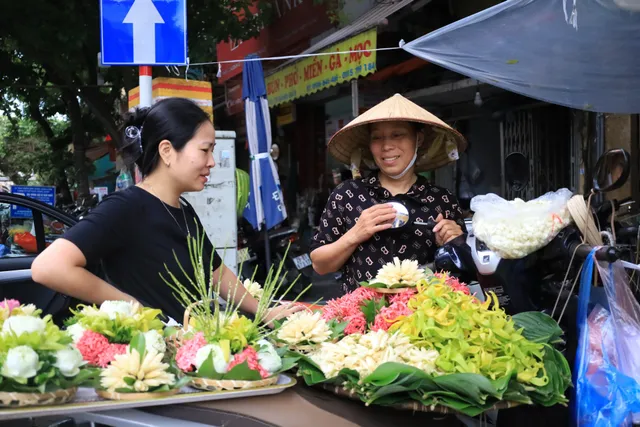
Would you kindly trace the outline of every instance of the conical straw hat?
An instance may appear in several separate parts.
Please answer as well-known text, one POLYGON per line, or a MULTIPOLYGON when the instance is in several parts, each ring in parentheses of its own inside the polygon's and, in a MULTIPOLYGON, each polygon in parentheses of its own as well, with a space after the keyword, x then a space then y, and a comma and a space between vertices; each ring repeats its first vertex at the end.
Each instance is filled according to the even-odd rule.
POLYGON ((403 121, 425 124, 425 142, 418 150, 416 164, 416 172, 423 172, 439 168, 457 160, 460 153, 466 149, 467 143, 463 136, 440 119, 426 110, 399 94, 396 94, 367 111, 352 121, 336 133, 328 143, 328 151, 338 161, 345 164, 350 164, 351 155, 355 149, 361 148, 363 158, 372 164, 373 160, 369 149, 370 137, 370 123, 392 121, 403 121))

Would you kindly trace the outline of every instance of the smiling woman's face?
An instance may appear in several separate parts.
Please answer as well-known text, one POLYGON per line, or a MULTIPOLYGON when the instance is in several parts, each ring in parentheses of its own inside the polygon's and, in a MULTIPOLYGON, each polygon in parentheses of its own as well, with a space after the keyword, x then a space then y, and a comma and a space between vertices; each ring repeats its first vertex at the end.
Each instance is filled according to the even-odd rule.
POLYGON ((401 174, 409 164, 413 158, 416 148, 416 144, 422 144, 422 132, 416 132, 415 128, 411 123, 405 122, 380 122, 371 124, 370 131, 370 149, 376 164, 385 175, 394 176, 401 174))

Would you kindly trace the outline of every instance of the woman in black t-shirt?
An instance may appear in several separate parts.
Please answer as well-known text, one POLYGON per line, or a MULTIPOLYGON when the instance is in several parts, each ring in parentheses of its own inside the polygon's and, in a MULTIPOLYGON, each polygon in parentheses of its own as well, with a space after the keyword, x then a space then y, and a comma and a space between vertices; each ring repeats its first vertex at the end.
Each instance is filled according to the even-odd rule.
MULTIPOLYGON (((179 98, 170 98, 159 102, 150 108, 142 108, 125 115, 123 157, 136 162, 144 178, 140 184, 109 196, 86 217, 37 257, 32 266, 33 280, 54 290, 89 303, 100 304, 107 300, 121 300, 136 301, 148 306, 161 309, 164 314, 179 320, 184 310, 160 275, 167 276, 167 267, 182 283, 189 284, 195 279, 187 243, 187 237, 202 234, 204 229, 193 208, 180 198, 182 193, 200 191, 205 187, 210 170, 214 165, 215 130, 207 114, 193 102, 179 98), (101 261, 110 284, 88 271, 86 267, 98 265, 101 261), (185 271, 180 269, 176 257, 185 271)), ((241 306, 244 311, 255 313, 259 302, 248 294, 233 272, 225 267, 210 241, 206 237, 203 264, 208 267, 212 256, 215 278, 221 277, 221 295, 235 295, 237 303, 246 294, 241 306)), ((298 309, 281 306, 269 311, 266 322, 288 315, 298 309)))

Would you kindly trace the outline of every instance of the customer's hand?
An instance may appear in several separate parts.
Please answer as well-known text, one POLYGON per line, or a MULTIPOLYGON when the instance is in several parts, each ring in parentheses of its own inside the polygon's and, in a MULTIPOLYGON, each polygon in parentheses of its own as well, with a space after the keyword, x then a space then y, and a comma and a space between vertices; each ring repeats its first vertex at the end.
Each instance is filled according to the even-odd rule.
POLYGON ((349 236, 349 240, 353 245, 358 245, 369 240, 374 234, 391 228, 392 224, 396 217, 397 212, 393 206, 389 204, 377 204, 363 211, 354 227, 349 230, 346 235, 349 236))
POLYGON ((454 221, 448 219, 444 219, 443 214, 439 214, 435 221, 437 223, 433 230, 436 236, 436 242, 438 246, 442 246, 447 243, 459 236, 463 234, 463 231, 459 224, 454 221))

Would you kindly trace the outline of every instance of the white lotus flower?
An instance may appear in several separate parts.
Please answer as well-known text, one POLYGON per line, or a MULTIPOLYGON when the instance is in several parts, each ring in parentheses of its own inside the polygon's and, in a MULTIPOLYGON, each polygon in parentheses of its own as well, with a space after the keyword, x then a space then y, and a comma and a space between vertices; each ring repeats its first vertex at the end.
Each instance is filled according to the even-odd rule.
POLYGON ((282 368, 282 360, 276 351, 275 347, 268 341, 264 339, 262 339, 257 342, 258 348, 258 361, 261 366, 267 371, 271 374, 275 373, 282 368))
POLYGON ((394 261, 384 265, 378 272, 376 277, 370 282, 375 283, 383 283, 389 287, 393 285, 400 284, 410 286, 415 286, 417 282, 424 278, 424 270, 419 268, 418 262, 415 260, 406 260, 400 261, 399 257, 394 257, 394 261))
POLYGON ((148 332, 144 333, 146 352, 153 351, 157 353, 166 353, 166 343, 162 334, 156 330, 149 330, 148 332))
POLYGON ((293 314, 286 320, 278 330, 277 335, 278 339, 290 344, 298 344, 307 342, 312 343, 321 343, 327 341, 331 336, 332 332, 325 320, 321 318, 321 312, 312 313, 308 311, 302 311, 293 314))
POLYGON ((257 282, 253 282, 249 279, 246 279, 243 283, 244 288, 249 292, 249 294, 253 296, 254 298, 259 299, 263 296, 263 292, 264 292, 261 285, 257 282))
POLYGON ((114 320, 118 314, 122 317, 132 317, 138 312, 139 308, 139 304, 126 301, 104 301, 101 305, 99 311, 105 313, 108 315, 110 319, 114 320))
POLYGON ((75 348, 69 348, 60 350, 55 353, 56 361, 53 365, 59 369, 62 374, 66 377, 75 377, 80 372, 80 368, 87 363, 83 359, 83 357, 79 350, 75 348))
POLYGON ((42 318, 23 315, 16 315, 8 318, 4 323, 1 331, 6 334, 7 333, 12 332, 19 336, 25 333, 37 332, 42 333, 45 331, 46 323, 42 318))
POLYGON ((0 372, 4 377, 20 380, 28 379, 36 376, 39 368, 39 358, 37 353, 29 346, 19 346, 13 348, 8 351, 5 361, 0 372))
POLYGON ((228 363, 225 359, 224 352, 218 344, 208 344, 198 350, 196 354, 195 363, 196 368, 200 369, 201 365, 206 361, 211 353, 213 361, 215 371, 219 373, 226 373, 228 369, 228 363))
POLYGON ((74 343, 77 343, 81 338, 86 330, 85 326, 84 328, 80 323, 76 323, 66 328, 66 332, 72 337, 74 343))

